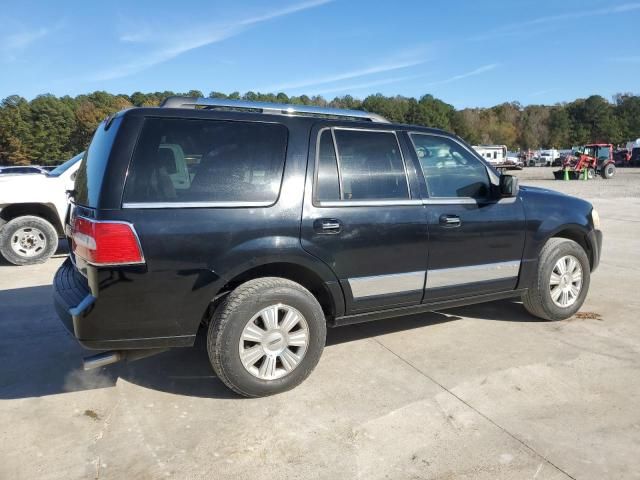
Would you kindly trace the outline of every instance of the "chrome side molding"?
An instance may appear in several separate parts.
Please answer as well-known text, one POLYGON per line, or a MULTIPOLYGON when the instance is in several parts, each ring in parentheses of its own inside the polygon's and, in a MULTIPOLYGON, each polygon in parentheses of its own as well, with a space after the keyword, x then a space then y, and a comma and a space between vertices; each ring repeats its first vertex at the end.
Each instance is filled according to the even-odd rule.
POLYGON ((416 291, 420 291, 424 288, 425 271, 417 271, 413 272, 352 278, 347 279, 354 299, 359 299, 367 297, 416 291))

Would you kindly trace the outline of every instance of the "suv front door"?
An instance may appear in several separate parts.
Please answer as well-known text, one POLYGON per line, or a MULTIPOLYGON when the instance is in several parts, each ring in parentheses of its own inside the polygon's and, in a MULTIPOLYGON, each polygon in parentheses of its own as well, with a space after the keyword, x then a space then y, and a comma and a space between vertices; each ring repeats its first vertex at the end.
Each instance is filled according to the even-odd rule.
POLYGON ((301 234, 301 241, 304 249, 330 266, 339 280, 345 296, 347 314, 394 307, 419 304, 422 298, 427 264, 428 231, 413 161, 406 164, 397 133, 391 130, 317 126, 312 130, 301 234))
POLYGON ((496 199, 488 168, 464 145, 452 137, 430 133, 408 133, 409 139, 414 148, 414 154, 423 175, 420 179, 429 230, 429 256, 424 298, 424 303, 482 294, 512 290, 516 287, 525 240, 525 221, 523 205, 519 197, 496 199))

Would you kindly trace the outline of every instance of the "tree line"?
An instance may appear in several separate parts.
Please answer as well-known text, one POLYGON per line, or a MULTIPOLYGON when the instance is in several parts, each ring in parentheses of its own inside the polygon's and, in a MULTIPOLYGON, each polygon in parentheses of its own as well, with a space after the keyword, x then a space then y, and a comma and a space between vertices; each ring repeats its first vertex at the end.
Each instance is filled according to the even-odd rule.
MULTIPOLYGON (((252 92, 227 94, 213 91, 208 97, 298 104, 364 110, 382 115, 394 122, 423 125, 452 131, 473 144, 505 144, 511 149, 566 148, 593 142, 602 142, 618 144, 640 137, 640 96, 629 94, 616 94, 611 102, 599 95, 551 106, 539 105, 523 106, 517 102, 505 103, 489 108, 466 108, 458 111, 451 105, 428 94, 418 98, 377 94, 358 99, 348 95, 328 100, 320 96, 288 96, 284 93, 268 94, 252 92)), ((57 97, 50 94, 41 95, 30 101, 16 95, 5 98, 0 104, 0 164, 55 164, 67 159, 86 148, 97 125, 108 115, 132 106, 158 106, 166 97, 177 94, 171 91, 148 93, 135 92, 131 95, 114 94, 98 91, 87 95, 57 97)), ((202 92, 193 90, 181 95, 204 97, 202 92)))

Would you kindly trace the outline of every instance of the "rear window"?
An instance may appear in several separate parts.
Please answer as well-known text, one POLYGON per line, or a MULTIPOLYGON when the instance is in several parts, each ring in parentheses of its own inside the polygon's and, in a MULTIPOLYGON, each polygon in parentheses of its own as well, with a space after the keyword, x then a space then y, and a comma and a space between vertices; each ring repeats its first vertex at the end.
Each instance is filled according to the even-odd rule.
POLYGON ((253 122, 183 119, 150 118, 145 121, 130 167, 124 195, 124 204, 153 203, 205 203, 226 202, 265 205, 273 204, 278 196, 282 179, 287 141, 287 129, 283 125, 253 122))
POLYGON ((75 192, 74 199, 76 203, 91 207, 97 207, 100 190, 105 171, 112 146, 123 117, 119 116, 113 119, 108 125, 106 131, 104 122, 99 125, 87 150, 85 159, 78 170, 75 182, 75 192))

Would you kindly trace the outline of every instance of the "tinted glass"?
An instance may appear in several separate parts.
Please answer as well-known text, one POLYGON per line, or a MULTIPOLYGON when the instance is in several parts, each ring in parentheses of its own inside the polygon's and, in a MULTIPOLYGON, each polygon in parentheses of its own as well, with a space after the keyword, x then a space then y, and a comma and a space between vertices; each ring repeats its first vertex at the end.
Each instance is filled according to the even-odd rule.
POLYGON ((340 199, 339 178, 338 173, 337 162, 332 134, 331 130, 324 130, 320 136, 318 158, 318 169, 316 187, 316 199, 320 201, 334 201, 340 199))
POLYGON ((598 160, 607 160, 609 159, 610 151, 609 147, 599 147, 597 156, 598 160))
POLYGON ((283 125, 252 122, 242 122, 153 118, 146 120, 131 163, 124 196, 124 202, 249 202, 274 203, 278 197, 283 171, 287 139, 287 130, 283 125))
POLYGON ((96 130, 90 145, 85 155, 85 159, 78 170, 75 185, 75 192, 74 199, 77 204, 93 207, 97 206, 100 190, 111 149, 120 125, 122 121, 122 117, 117 117, 111 121, 108 129, 105 130, 105 122, 101 123, 96 130))
POLYGON ((336 139, 342 188, 342 200, 354 200, 405 199, 409 198, 408 184, 403 162, 395 134, 391 132, 381 132, 334 129, 336 139))
POLYGON ((465 197, 482 198, 488 196, 490 184, 487 171, 485 165, 476 158, 460 144, 451 139, 443 137, 419 134, 412 134, 411 136, 426 180, 428 191, 430 197, 465 197))

